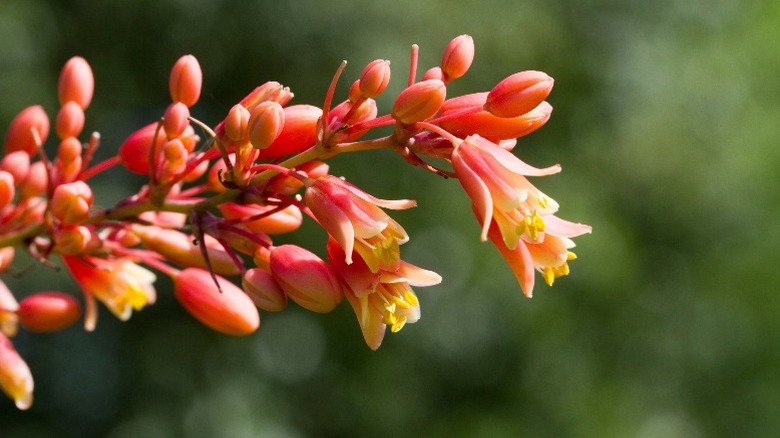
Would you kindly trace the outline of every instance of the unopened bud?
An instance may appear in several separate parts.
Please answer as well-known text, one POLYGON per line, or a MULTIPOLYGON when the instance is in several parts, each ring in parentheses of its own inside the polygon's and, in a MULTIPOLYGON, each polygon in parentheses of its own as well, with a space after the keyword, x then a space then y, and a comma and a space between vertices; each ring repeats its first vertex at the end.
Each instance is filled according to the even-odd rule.
POLYGON ((283 106, 287 104, 292 99, 293 95, 288 87, 284 87, 280 83, 273 81, 269 81, 257 87, 240 101, 239 104, 251 111, 255 107, 262 102, 267 101, 273 101, 278 103, 283 106))
POLYGON ((252 146, 256 149, 266 149, 279 137, 285 124, 285 111, 278 103, 271 101, 265 101, 256 106, 251 112, 247 127, 249 139, 252 146))
POLYGON ((393 106, 392 115, 397 121, 405 124, 409 124, 423 121, 432 117, 436 114, 444 102, 446 95, 446 87, 442 81, 435 79, 418 82, 403 90, 397 97, 393 106))
POLYGON ((267 159, 276 158, 304 151, 316 143, 317 135, 317 123, 322 114, 322 110, 317 107, 309 105, 294 105, 284 108, 284 126, 280 134, 270 146, 259 153, 258 159, 267 159))
POLYGON ((54 238, 55 248, 58 253, 65 255, 75 255, 89 253, 100 248, 102 241, 94 230, 85 226, 70 225, 61 227, 54 232, 54 238))
POLYGON ((74 181, 82 169, 82 153, 83 147, 80 141, 74 137, 68 137, 61 141, 58 149, 58 153, 56 165, 58 175, 57 180, 58 183, 70 182, 74 181))
POLYGON ((343 298, 343 294, 339 278, 333 269, 324 261, 306 249, 293 245, 283 245, 272 249, 270 257, 270 269, 274 278, 288 296, 300 306, 317 313, 327 313, 334 309, 343 298))
POLYGON ((194 317, 207 326, 217 331, 231 335, 245 335, 253 333, 259 327, 260 319, 257 308, 249 297, 238 287, 222 277, 216 276, 220 288, 218 288, 208 271, 196 268, 190 268, 182 270, 174 277, 174 291, 175 295, 184 308, 194 317))
POLYGON ((196 58, 192 55, 184 55, 174 65, 171 71, 169 79, 169 88, 171 97, 173 102, 181 102, 188 107, 193 106, 198 100, 201 92, 202 82, 202 72, 199 64, 196 58))
POLYGON ((351 102, 355 102, 361 97, 360 88, 360 82, 359 80, 355 80, 351 85, 348 92, 348 100, 351 102))
POLYGON ((32 404, 34 384, 30 369, 15 349, 8 338, 4 334, 0 333, 0 388, 10 397, 14 400, 17 408, 23 410, 30 408, 32 404))
POLYGON ((0 208, 5 207, 13 201, 15 194, 15 185, 14 178, 12 174, 4 170, 0 170, 0 208))
POLYGON ((19 321, 23 327, 31 331, 40 332, 49 332, 62 330, 74 324, 80 317, 82 312, 80 303, 73 296, 59 292, 39 292, 26 297, 20 302, 18 311, 19 321))
MULTIPOLYGON (((203 242, 198 242, 198 245, 194 244, 194 237, 176 230, 157 227, 136 225, 131 229, 140 239, 142 244, 145 248, 158 253, 170 261, 182 266, 207 269, 208 266, 202 254, 202 248, 203 242)), ((212 271, 222 275, 236 275, 241 272, 231 257, 223 248, 206 244, 206 249, 212 271)))
POLYGON ((55 121, 55 129, 57 134, 60 139, 71 137, 75 137, 79 135, 84 127, 85 119, 84 111, 80 105, 74 101, 67 101, 60 109, 55 121))
POLYGON ((257 307, 263 310, 275 312, 283 310, 287 305, 287 296, 268 271, 262 269, 254 268, 246 271, 242 278, 242 286, 244 290, 257 307))
POLYGON ((30 157, 25 151, 15 151, 4 156, 2 160, 0 160, 0 170, 3 170, 9 173, 13 176, 15 183, 19 184, 26 179, 30 169, 30 157))
POLYGON ((69 59, 64 66, 60 74, 58 84, 58 94, 60 105, 64 106, 68 102, 74 102, 82 108, 82 110, 87 108, 91 101, 94 90, 94 78, 93 73, 88 63, 84 58, 76 56, 69 59))
POLYGON ((276 209, 276 206, 269 205, 263 206, 255 204, 242 205, 233 203, 224 203, 219 205, 220 210, 226 219, 242 220, 242 224, 249 230, 253 232, 272 234, 283 234, 292 232, 298 229, 302 222, 302 213, 298 207, 291 205, 273 213, 255 220, 249 220, 253 217, 262 215, 272 210, 276 209))
POLYGON ((51 211, 54 216, 65 224, 78 224, 87 218, 93 201, 93 195, 89 186, 81 180, 69 183, 60 185, 55 188, 50 205, 51 211))
POLYGON ((444 81, 444 75, 442 71, 441 67, 436 66, 429 69, 424 73, 421 80, 424 81, 434 79, 440 80, 444 81))
POLYGON ((465 34, 457 37, 450 41, 443 54, 441 64, 441 68, 446 82, 456 79, 464 75, 468 70, 473 60, 475 51, 474 43, 471 36, 465 34))
POLYGON ((31 156, 37 153, 38 147, 45 142, 49 134, 50 124, 48 117, 43 109, 40 105, 34 105, 26 108, 19 113, 12 121, 6 134, 4 146, 6 154, 16 151, 24 151, 31 156))
MULTIPOLYGON (((462 138, 473 134, 477 134, 493 142, 512 139, 526 135, 543 126, 549 119, 553 108, 547 102, 543 102, 535 108, 518 117, 508 118, 498 117, 484 110, 466 113, 462 115, 446 118, 439 124, 442 128, 455 135, 462 138)), ((487 93, 476 93, 468 95, 461 96, 445 101, 440 114, 444 116, 475 105, 480 106, 484 103, 487 93)))
POLYGON ((149 156, 153 141, 156 141, 156 148, 160 148, 166 139, 162 127, 158 133, 158 123, 152 123, 136 131, 127 138, 119 148, 119 155, 122 163, 126 168, 132 172, 140 174, 149 174, 149 156))
POLYGON ((363 70, 359 79, 359 89, 361 97, 370 98, 374 98, 380 95, 387 87, 391 76, 390 63, 388 60, 377 59, 368 64, 363 70))
POLYGON ((534 109, 546 99, 555 81, 544 72, 531 70, 513 74, 498 83, 489 93, 484 106, 485 110, 496 116, 506 118, 518 117, 534 109))
POLYGON ((240 141, 248 137, 248 125, 250 114, 248 110, 240 104, 236 104, 230 110, 224 122, 224 131, 228 138, 233 141, 240 141))
POLYGON ((181 136, 189 125, 188 117, 190 116, 189 108, 184 103, 176 101, 170 104, 164 113, 163 126, 166 135, 168 139, 173 139, 181 136))
POLYGON ((45 163, 41 161, 38 161, 31 164, 28 172, 19 189, 21 200, 28 199, 42 194, 46 192, 48 185, 48 175, 46 169, 45 163))

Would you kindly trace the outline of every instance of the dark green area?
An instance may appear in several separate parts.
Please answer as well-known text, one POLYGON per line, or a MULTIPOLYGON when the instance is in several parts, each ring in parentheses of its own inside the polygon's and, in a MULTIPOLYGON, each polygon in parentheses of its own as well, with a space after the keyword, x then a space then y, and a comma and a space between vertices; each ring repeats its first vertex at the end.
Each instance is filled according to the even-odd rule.
MULTIPOLYGON (((557 80, 550 101, 556 109, 547 127, 521 140, 514 152, 538 167, 561 162, 563 174, 534 181, 561 204, 561 217, 593 224, 594 235, 579 238, 571 274, 549 289, 540 280, 533 300, 524 299, 508 268, 490 245, 479 243, 479 229, 460 186, 406 166, 398 156, 382 151, 339 157, 331 168, 380 197, 418 199, 419 208, 395 215, 413 237, 403 248, 404 258, 444 275, 442 286, 417 289, 422 305, 422 320, 387 338, 377 353, 365 347, 355 318, 346 303, 329 315, 310 314, 293 305, 281 314, 263 314, 260 332, 247 338, 225 338, 199 325, 171 298, 169 282, 160 283, 160 302, 121 324, 103 311, 96 332, 88 334, 77 328, 51 335, 21 333, 14 341, 36 375, 35 406, 21 413, 0 397, 0 437, 90 437, 421 436, 474 437, 520 436, 649 437, 776 436, 780 431, 780 271, 773 264, 778 259, 780 199, 776 170, 780 164, 780 3, 771 0, 659 1, 576 0, 388 1, 79 1, 5 0, 0 7, 0 121, 4 127, 24 106, 41 102, 53 118, 56 110, 56 79, 62 64, 74 54, 88 58, 96 77, 96 95, 87 113, 87 130, 101 131, 105 157, 134 129, 159 116, 168 102, 167 73, 180 54, 196 54, 204 70, 204 91, 193 115, 214 124, 251 88, 269 79, 292 87, 298 103, 319 103, 340 60, 349 60, 340 95, 371 59, 390 58, 393 68, 390 95, 405 83, 409 45, 421 45, 421 70, 436 64, 448 39, 465 32, 476 39, 477 57, 470 73, 450 87, 451 95, 488 89, 507 74, 526 69, 544 70, 557 80)), ((76 290, 66 275, 37 266, 21 278, 3 278, 19 293, 48 289, 76 290)), ((120 171, 98 183, 98 200, 111 204, 141 183, 120 171)), ((310 227, 297 241, 320 249, 325 235, 310 227)))

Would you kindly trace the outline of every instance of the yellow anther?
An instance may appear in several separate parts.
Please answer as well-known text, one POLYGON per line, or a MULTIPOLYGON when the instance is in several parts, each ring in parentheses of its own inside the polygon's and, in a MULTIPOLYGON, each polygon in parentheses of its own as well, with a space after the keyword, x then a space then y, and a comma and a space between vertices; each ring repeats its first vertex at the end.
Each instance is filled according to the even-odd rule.
POLYGON ((569 261, 577 259, 577 255, 574 253, 570 251, 567 251, 567 261, 569 261))
POLYGON ((402 298, 393 296, 395 297, 392 298, 394 303, 398 308, 406 310, 407 309, 411 308, 410 304, 403 300, 402 298))
POLYGON ((546 208, 548 204, 548 199, 549 199, 546 195, 542 194, 539 195, 538 201, 539 205, 543 208, 546 208))
POLYGON ((403 295, 404 296, 404 300, 412 306, 415 307, 419 305, 419 302, 415 294, 410 290, 406 290, 403 295))
POLYGON ((391 326, 391 332, 396 333, 402 329, 408 319, 404 316, 397 317, 391 326))
POLYGON ((543 278, 548 285, 552 286, 556 277, 555 273, 554 268, 550 267, 545 267, 543 270, 542 274, 543 278))

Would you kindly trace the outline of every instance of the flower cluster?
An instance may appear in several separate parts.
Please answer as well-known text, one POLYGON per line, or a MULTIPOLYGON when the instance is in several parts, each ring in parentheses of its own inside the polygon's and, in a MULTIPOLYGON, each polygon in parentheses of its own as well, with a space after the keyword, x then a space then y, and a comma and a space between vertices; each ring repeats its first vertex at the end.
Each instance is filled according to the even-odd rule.
POLYGON ((543 126, 553 110, 546 100, 554 81, 542 71, 524 71, 508 76, 489 91, 448 98, 447 85, 467 73, 474 56, 473 38, 463 34, 448 43, 440 63, 417 78, 418 47, 413 45, 407 81, 388 114, 381 114, 374 99, 386 91, 391 77, 390 63, 382 58, 369 63, 352 84, 344 101, 335 101, 335 87, 346 63, 338 68, 321 107, 294 103, 291 90, 274 81, 261 84, 230 109, 223 120, 212 128, 190 115, 202 89, 202 73, 196 57, 185 55, 173 65, 169 80, 171 102, 159 119, 131 133, 108 160, 92 163, 101 139, 96 132, 83 140, 82 130, 95 85, 90 65, 80 56, 68 60, 58 80, 59 109, 55 119, 56 151, 49 153, 50 120, 40 105, 21 110, 6 133, 0 169, 0 271, 8 270, 16 250, 25 250, 44 265, 62 264, 83 293, 81 299, 59 291, 32 292, 21 300, 0 281, 0 387, 23 410, 32 404, 33 381, 30 369, 11 343, 20 326, 29 331, 59 331, 81 320, 88 332, 96 328, 99 304, 123 321, 155 302, 157 274, 171 277, 178 302, 195 318, 212 329, 231 335, 252 334, 260 325, 260 311, 279 312, 291 301, 312 312, 331 312, 345 297, 351 306, 369 348, 379 348, 388 327, 392 333, 420 319, 420 302, 412 288, 439 284, 441 276, 404 261, 400 247, 410 239, 407 231, 386 212, 416 206, 414 200, 381 200, 329 171, 328 159, 342 153, 381 149, 393 150, 406 162, 435 175, 457 179, 471 200, 483 241, 489 239, 509 264, 526 296, 531 297, 536 270, 548 284, 569 272, 574 237, 590 231, 590 227, 558 218, 558 203, 535 187, 527 178, 557 173, 559 165, 539 169, 523 162, 510 152, 519 138, 543 126), (89 179, 116 166, 147 177, 149 181, 132 196, 106 208, 96 205, 89 179), (296 231, 306 217, 321 226, 327 236, 312 249, 284 243, 284 235, 296 231), (368 133, 393 125, 392 134, 373 138, 368 133))

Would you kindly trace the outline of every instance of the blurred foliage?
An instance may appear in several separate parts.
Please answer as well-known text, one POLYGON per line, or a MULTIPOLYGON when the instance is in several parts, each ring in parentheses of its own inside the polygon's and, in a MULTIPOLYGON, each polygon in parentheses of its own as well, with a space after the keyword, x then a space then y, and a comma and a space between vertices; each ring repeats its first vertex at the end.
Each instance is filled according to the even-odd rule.
MULTIPOLYGON (((565 436, 628 437, 776 436, 780 431, 780 305, 778 260, 780 197, 776 182, 780 156, 780 3, 771 0, 659 1, 584 0, 376 1, 169 0, 165 1, 5 0, 0 6, 0 120, 4 125, 24 106, 40 102, 53 114, 56 107, 56 77, 63 62, 73 55, 86 56, 96 73, 96 96, 87 113, 87 130, 100 130, 106 156, 135 128, 159 116, 167 102, 167 71, 180 54, 195 53, 205 71, 204 96, 193 113, 213 124, 252 87, 272 78, 292 87, 298 102, 319 103, 340 59, 350 60, 340 91, 374 58, 389 58, 394 66, 393 93, 402 88, 410 43, 420 44, 422 69, 437 63, 447 40, 464 32, 475 37, 477 56, 473 70, 450 88, 452 94, 488 89, 507 74, 526 69, 544 70, 556 79, 553 117, 545 128, 521 140, 515 152, 533 165, 563 164, 563 174, 535 181, 562 204, 562 217, 593 224, 594 234, 580 238, 572 274, 526 300, 495 249, 479 242, 477 226, 460 186, 406 167, 399 157, 381 151, 337 158, 332 169, 381 197, 415 197, 421 207, 396 215, 413 237, 403 251, 406 259, 443 274, 443 285, 419 290, 424 315, 420 322, 388 337, 377 353, 365 348, 354 316, 345 304, 329 315, 313 315, 292 306, 281 314, 264 314, 259 334, 237 340, 212 333, 183 312, 161 284, 160 302, 122 324, 103 312, 95 334, 76 328, 53 335, 20 334, 15 343, 36 375, 36 405, 28 412, 17 412, 9 401, 0 399, 0 437, 122 437, 389 436, 410 432, 423 436, 565 436)), ((19 293, 52 288, 77 291, 63 273, 35 266, 23 276, 6 280, 19 293)), ((128 193, 139 182, 117 172, 103 182, 98 197, 108 204, 128 193)), ((325 237, 311 226, 298 239, 318 247, 325 237)))

